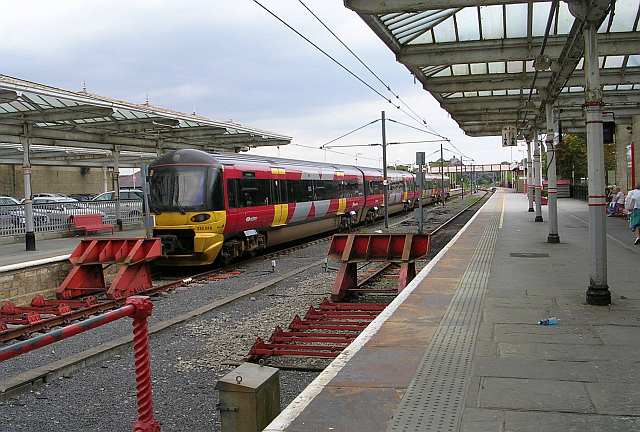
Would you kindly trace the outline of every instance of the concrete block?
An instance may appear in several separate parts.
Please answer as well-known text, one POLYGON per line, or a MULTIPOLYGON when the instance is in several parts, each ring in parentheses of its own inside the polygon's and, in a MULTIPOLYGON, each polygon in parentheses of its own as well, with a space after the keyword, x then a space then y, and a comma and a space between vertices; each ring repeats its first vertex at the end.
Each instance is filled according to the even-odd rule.
POLYGON ((473 408, 466 408, 463 413, 461 429, 461 432, 503 432, 504 420, 504 411, 473 408))
POLYGON ((585 414, 561 413, 543 412, 526 412, 510 411, 505 413, 505 427, 504 432, 539 432, 543 431, 582 432, 627 432, 640 430, 640 417, 624 417, 608 416, 585 414))
POLYGON ((542 326, 535 324, 495 324, 494 329, 494 337, 496 342, 524 343, 529 342, 551 343, 564 344, 582 344, 597 345, 602 344, 601 339, 596 336, 590 328, 577 326, 568 326, 566 325, 562 324, 555 326, 542 326))
POLYGON ((511 378, 485 378, 482 383, 479 396, 479 407, 485 408, 572 412, 585 413, 593 413, 594 409, 587 392, 584 383, 578 382, 511 378))
POLYGON ((587 384, 587 389, 596 408, 596 412, 600 414, 621 415, 637 416, 640 412, 640 383, 623 383, 616 382, 612 383, 593 383, 587 384))
POLYGON ((597 369, 593 363, 587 362, 553 361, 524 359, 502 358, 492 359, 486 358, 476 358, 474 361, 474 375, 486 377, 499 377, 522 378, 549 380, 581 381, 586 382, 597 382, 597 369))
POLYGON ((606 345, 637 345, 640 340, 640 327, 633 326, 607 325, 603 325, 601 326, 595 326, 595 331, 606 345))

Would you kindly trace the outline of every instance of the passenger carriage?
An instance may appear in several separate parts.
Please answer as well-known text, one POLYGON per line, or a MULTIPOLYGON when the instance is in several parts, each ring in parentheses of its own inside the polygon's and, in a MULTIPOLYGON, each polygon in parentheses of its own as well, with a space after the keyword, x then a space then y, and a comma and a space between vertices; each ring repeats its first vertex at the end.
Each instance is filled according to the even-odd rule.
MULTIPOLYGON (((150 207, 155 216, 154 234, 163 240, 164 263, 172 265, 198 265, 209 264, 219 257, 225 261, 257 252, 268 247, 325 232, 349 227, 364 222, 370 222, 384 215, 383 174, 381 169, 301 161, 250 155, 224 154, 211 154, 197 150, 179 150, 165 154, 149 166, 150 207)), ((404 171, 388 170, 390 214, 413 208, 417 199, 414 176, 404 171)))

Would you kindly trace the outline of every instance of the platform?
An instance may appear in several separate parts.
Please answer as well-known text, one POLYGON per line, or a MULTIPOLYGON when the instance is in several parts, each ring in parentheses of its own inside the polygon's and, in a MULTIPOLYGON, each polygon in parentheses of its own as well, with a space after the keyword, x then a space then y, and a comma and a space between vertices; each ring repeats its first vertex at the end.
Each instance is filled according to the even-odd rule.
MULTIPOLYGON (((0 272, 8 266, 12 266, 16 264, 25 264, 28 266, 30 262, 36 262, 40 260, 68 255, 77 245, 83 237, 68 237, 62 238, 38 240, 36 244, 37 251, 25 251, 25 247, 24 243, 0 244, 0 272)), ((127 230, 120 232, 110 233, 101 235, 112 237, 141 237, 145 235, 144 229, 137 229, 135 230, 127 230)), ((90 236, 94 238, 100 236, 90 236)))
POLYGON ((487 431, 640 431, 640 377, 637 360, 640 356, 640 296, 636 273, 640 247, 634 248, 624 220, 609 218, 609 279, 613 302, 609 308, 585 305, 589 263, 586 203, 573 200, 559 200, 560 244, 546 244, 547 223, 534 223, 525 196, 499 190, 444 250, 440 252, 390 306, 265 430, 270 431, 487 431), (557 326, 538 326, 538 320, 553 316, 560 320, 557 326))

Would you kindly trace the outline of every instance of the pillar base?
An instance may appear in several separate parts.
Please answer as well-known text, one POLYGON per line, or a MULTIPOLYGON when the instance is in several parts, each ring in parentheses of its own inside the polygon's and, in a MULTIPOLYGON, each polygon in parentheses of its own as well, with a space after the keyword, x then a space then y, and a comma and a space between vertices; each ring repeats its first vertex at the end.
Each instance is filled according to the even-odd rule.
POLYGON ((549 234, 548 237, 547 242, 550 243, 560 243, 560 239, 558 234, 549 234))
POLYGON ((25 235, 25 247, 26 251, 35 251, 36 249, 36 242, 35 233, 33 232, 26 232, 25 235))
POLYGON ((116 222, 116 226, 118 231, 123 231, 123 221, 121 219, 117 219, 116 222))
POLYGON ((534 212, 535 211, 533 207, 530 207, 528 210, 528 212, 534 212))
POLYGON ((535 218, 535 222, 543 222, 543 217, 541 216, 536 216, 535 218))
POLYGON ((611 294, 608 285, 601 286, 591 283, 587 291, 586 296, 586 300, 589 305, 593 305, 606 306, 611 304, 611 294))

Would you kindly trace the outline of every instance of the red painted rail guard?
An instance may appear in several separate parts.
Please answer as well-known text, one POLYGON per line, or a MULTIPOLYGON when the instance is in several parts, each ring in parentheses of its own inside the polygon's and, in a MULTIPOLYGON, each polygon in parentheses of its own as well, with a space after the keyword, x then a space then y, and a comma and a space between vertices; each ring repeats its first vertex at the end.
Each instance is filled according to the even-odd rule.
POLYGON ((124 306, 104 314, 89 318, 85 320, 24 341, 0 348, 0 362, 51 344, 56 342, 125 317, 133 317, 133 344, 135 363, 138 417, 133 427, 134 432, 160 432, 160 426, 154 417, 153 408, 148 329, 147 319, 151 314, 153 305, 149 298, 144 296, 132 296, 127 298, 124 306))
POLYGON ((104 292, 110 298, 115 299, 124 298, 138 293, 152 287, 149 262, 161 256, 162 252, 160 238, 102 238, 100 239, 83 239, 72 253, 69 259, 73 266, 68 275, 56 291, 58 299, 70 299, 104 292), (103 271, 104 265, 118 264, 119 269, 110 286, 106 286, 103 271))
POLYGON ((347 295, 349 290, 356 290, 358 285, 357 276, 357 264, 361 262, 384 262, 400 264, 399 282, 397 288, 399 293, 416 275, 415 260, 427 254, 430 248, 430 236, 426 234, 359 234, 337 234, 333 236, 328 255, 332 259, 341 263, 332 291, 331 301, 342 301, 347 295))

